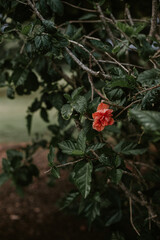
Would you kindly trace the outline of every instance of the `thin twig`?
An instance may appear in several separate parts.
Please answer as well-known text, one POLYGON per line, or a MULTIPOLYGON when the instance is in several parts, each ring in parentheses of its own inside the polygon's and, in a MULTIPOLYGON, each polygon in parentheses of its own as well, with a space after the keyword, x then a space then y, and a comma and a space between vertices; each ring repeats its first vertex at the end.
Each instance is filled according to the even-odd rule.
MULTIPOLYGON (((130 71, 126 68, 118 61, 114 58, 107 52, 104 53, 118 65, 126 72, 129 74, 130 74, 130 71)), ((136 78, 132 73, 131 76, 134 76, 132 77, 136 78)))
POLYGON ((18 2, 24 5, 27 5, 27 3, 25 3, 19 0, 15 0, 18 2))
MULTIPOLYGON (((123 174, 133 177, 135 177, 137 180, 137 176, 133 173, 128 172, 124 170, 122 170, 123 174)), ((92 154, 97 158, 95 159, 99 160, 99 157, 97 153, 92 149, 89 151, 93 153, 92 154)), ((114 167, 105 166, 108 170, 112 170, 113 168, 114 167)))
POLYGON ((53 63, 53 67, 62 78, 65 78, 63 79, 67 81, 66 82, 72 86, 74 89, 76 86, 75 80, 74 82, 71 78, 69 78, 65 73, 64 74, 62 70, 58 69, 57 65, 53 63))
POLYGON ((138 198, 135 194, 130 192, 126 186, 121 182, 120 181, 119 186, 124 193, 125 193, 127 197, 131 197, 131 199, 138 203, 142 206, 146 207, 148 211, 149 212, 151 217, 153 222, 155 222, 160 229, 160 221, 156 218, 152 218, 153 217, 156 215, 152 207, 145 199, 143 195, 140 191, 138 192, 141 198, 138 198))
MULTIPOLYGON (((81 159, 77 159, 79 160, 69 162, 64 164, 55 165, 56 168, 66 167, 67 166, 72 165, 81 161, 84 160, 83 158, 81 159)), ((51 168, 43 173, 46 173, 44 174, 51 172, 52 168, 51 168)))
POLYGON ((126 2, 125 7, 125 12, 128 18, 130 25, 133 26, 134 25, 131 15, 128 4, 126 2))
POLYGON ((149 35, 149 37, 153 37, 156 31, 157 23, 157 13, 158 7, 157 0, 152 0, 152 14, 151 25, 149 35))
POLYGON ((33 3, 29 0, 27 0, 27 3, 32 9, 40 20, 43 21, 45 20, 38 10, 37 9, 33 3))
POLYGON ((129 108, 134 104, 141 101, 141 99, 140 99, 138 100, 137 100, 129 104, 129 105, 122 109, 122 111, 118 113, 115 117, 116 118, 119 116, 125 111, 129 108))
POLYGON ((70 56, 82 69, 88 73, 89 73, 94 76, 97 77, 102 77, 104 79, 111 79, 111 77, 109 75, 101 73, 102 72, 98 71, 97 72, 89 68, 80 61, 66 46, 65 49, 70 56))
POLYGON ((133 198, 129 197, 129 202, 130 216, 130 222, 133 228, 137 234, 138 235, 140 236, 140 234, 136 227, 135 226, 133 222, 132 209, 132 199, 133 198))
POLYGON ((91 57, 98 66, 100 70, 104 75, 105 73, 103 69, 97 60, 89 50, 87 49, 81 44, 75 41, 71 40, 69 40, 69 42, 78 46, 81 48, 91 56, 91 57))
POLYGON ((64 1, 61 2, 74 8, 75 8, 79 9, 83 11, 90 12, 96 12, 94 13, 98 12, 96 10, 83 8, 72 4, 64 1))
MULTIPOLYGON (((121 62, 122 65, 126 66, 133 67, 141 69, 143 69, 147 70, 148 68, 136 65, 128 63, 123 63, 121 62)), ((119 65, 117 62, 108 60, 98 60, 99 62, 104 63, 109 63, 119 65)))
MULTIPOLYGON (((94 95, 94 87, 92 78, 91 74, 88 73, 88 79, 90 83, 91 87, 91 101, 93 101, 94 95)), ((91 60, 91 55, 89 58, 89 67, 91 68, 92 67, 91 60)))
POLYGON ((112 41, 114 43, 115 42, 114 37, 110 29, 109 25, 108 25, 104 15, 101 8, 99 4, 97 2, 96 6, 99 13, 100 18, 105 28, 106 32, 107 32, 109 37, 112 41))
POLYGON ((148 88, 138 92, 138 93, 135 94, 135 96, 136 96, 145 92, 150 91, 152 90, 160 87, 160 84, 157 85, 149 88, 148 88))

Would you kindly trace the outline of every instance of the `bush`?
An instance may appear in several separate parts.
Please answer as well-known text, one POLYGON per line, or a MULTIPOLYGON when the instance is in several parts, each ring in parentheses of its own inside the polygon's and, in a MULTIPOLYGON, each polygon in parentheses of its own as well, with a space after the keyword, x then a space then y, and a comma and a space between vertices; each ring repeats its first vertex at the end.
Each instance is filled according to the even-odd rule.
MULTIPOLYGON (((108 1, 90 1, 75 3, 64 2, 59 0, 38 0, 6 1, 0 0, 1 23, 1 53, 0 67, 1 71, 0 86, 7 87, 7 95, 10 99, 14 99, 16 95, 28 95, 39 90, 39 95, 28 108, 26 118, 28 133, 31 133, 33 116, 38 110, 42 119, 46 122, 51 134, 51 140, 40 139, 20 151, 10 149, 7 153, 7 158, 3 160, 3 172, 0 176, 0 186, 10 178, 21 195, 22 189, 33 181, 33 177, 38 177, 39 172, 32 159, 33 154, 39 146, 49 149, 48 159, 50 184, 60 177, 60 168, 65 169, 71 174, 69 178, 73 185, 73 189, 61 202, 61 209, 67 208, 88 219, 89 225, 94 224, 104 227, 113 226, 112 230, 111 239, 128 239, 126 229, 122 226, 131 227, 131 234, 135 233, 138 239, 157 239, 160 226, 159 190, 160 178, 159 153, 160 131, 160 57, 158 5, 158 1, 140 3, 152 8, 152 17, 143 15, 147 13, 140 10, 138 4, 133 16, 139 19, 132 18, 128 4, 114 1, 109 5, 108 1), (58 117, 57 124, 53 124, 48 114, 52 108, 57 109, 58 117), (14 43, 12 47, 7 47, 10 42, 14 43), (122 18, 124 8, 125 18, 122 18)), ((131 9, 135 3, 130 1, 131 9)))

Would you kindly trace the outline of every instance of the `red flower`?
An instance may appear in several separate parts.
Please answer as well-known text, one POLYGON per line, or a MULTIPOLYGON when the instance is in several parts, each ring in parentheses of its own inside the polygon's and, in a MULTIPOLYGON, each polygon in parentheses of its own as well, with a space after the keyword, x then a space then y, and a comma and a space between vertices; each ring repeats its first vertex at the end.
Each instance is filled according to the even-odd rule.
POLYGON ((109 105, 102 103, 101 102, 98 106, 98 107, 96 112, 92 114, 92 116, 94 120, 93 125, 93 129, 94 129, 98 131, 102 131, 105 127, 105 126, 109 125, 113 125, 114 123, 114 119, 112 118, 112 114, 113 110, 111 109, 109 109, 109 105))

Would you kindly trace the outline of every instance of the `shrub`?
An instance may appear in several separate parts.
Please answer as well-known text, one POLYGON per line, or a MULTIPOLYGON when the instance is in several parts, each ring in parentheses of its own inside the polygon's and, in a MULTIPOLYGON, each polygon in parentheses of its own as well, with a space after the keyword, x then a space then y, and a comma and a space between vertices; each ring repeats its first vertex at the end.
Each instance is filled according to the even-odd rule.
MULTIPOLYGON (((156 238, 160 227, 159 210, 160 182, 159 152, 160 130, 160 69, 160 57, 158 5, 158 1, 154 0, 140 4, 152 7, 152 15, 145 18, 143 10, 139 16, 139 3, 133 15, 139 19, 132 18, 128 4, 114 1, 109 5, 107 1, 89 1, 76 3, 53 0, 37 0, 6 1, 0 0, 1 23, 1 53, 0 67, 1 71, 0 86, 7 87, 7 95, 10 99, 14 99, 16 95, 28 95, 38 90, 39 94, 28 108, 26 119, 28 132, 30 135, 32 128, 32 120, 35 112, 39 111, 41 117, 46 123, 51 133, 50 141, 44 139, 27 146, 23 151, 11 150, 7 151, 7 158, 3 160, 3 172, 0 176, 0 185, 10 178, 18 190, 22 194, 22 188, 33 182, 33 177, 38 177, 38 168, 33 164, 32 156, 39 146, 49 148, 48 160, 50 184, 61 175, 59 169, 66 169, 70 174, 69 178, 73 185, 73 189, 61 202, 61 209, 67 208, 87 218, 90 225, 95 223, 99 226, 107 227, 113 225, 112 239, 125 239, 126 230, 122 226, 124 222, 126 226, 131 225, 133 231, 139 239, 151 239, 156 238), (48 113, 53 108, 57 109, 58 119, 56 124, 52 124, 53 119, 49 119, 48 113), (13 42, 13 48, 8 48, 9 42, 13 42), (121 17, 125 7, 125 19, 121 17)), ((134 3, 130 2, 131 10, 134 3)))

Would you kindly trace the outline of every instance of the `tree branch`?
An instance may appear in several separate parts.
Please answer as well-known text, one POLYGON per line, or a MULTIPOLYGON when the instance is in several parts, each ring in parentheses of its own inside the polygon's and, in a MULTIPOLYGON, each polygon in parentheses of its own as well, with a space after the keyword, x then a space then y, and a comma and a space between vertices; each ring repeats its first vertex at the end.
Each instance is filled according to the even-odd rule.
POLYGON ((152 14, 151 25, 149 35, 149 37, 153 37, 156 31, 157 23, 157 11, 158 7, 157 0, 152 0, 152 14))
POLYGON ((108 25, 104 15, 101 8, 99 4, 97 2, 96 6, 99 13, 100 18, 102 22, 105 27, 106 31, 107 32, 109 37, 112 41, 114 43, 115 42, 114 37, 111 31, 109 26, 108 25))
POLYGON ((96 12, 94 13, 98 12, 96 10, 83 8, 72 4, 64 1, 61 2, 74 8, 75 8, 79 9, 83 11, 90 12, 96 12))
POLYGON ((29 0, 27 0, 27 3, 32 9, 40 20, 43 21, 45 20, 38 10, 37 9, 33 3, 29 0))
POLYGON ((102 74, 106 74, 105 73, 103 69, 97 60, 89 50, 87 49, 81 44, 75 41, 71 40, 69 40, 69 42, 78 46, 83 49, 83 50, 89 54, 90 57, 91 55, 91 57, 96 64, 97 64, 99 68, 102 73, 102 74))
POLYGON ((96 77, 102 77, 104 79, 110 79, 111 81, 111 77, 109 75, 101 73, 100 71, 97 72, 89 68, 80 61, 66 46, 65 49, 72 59, 85 71, 96 77))

